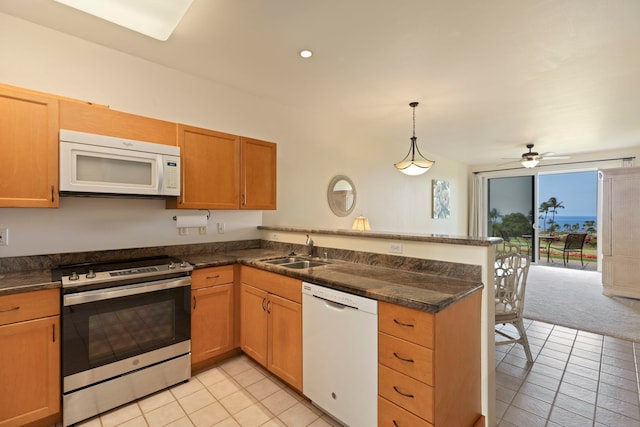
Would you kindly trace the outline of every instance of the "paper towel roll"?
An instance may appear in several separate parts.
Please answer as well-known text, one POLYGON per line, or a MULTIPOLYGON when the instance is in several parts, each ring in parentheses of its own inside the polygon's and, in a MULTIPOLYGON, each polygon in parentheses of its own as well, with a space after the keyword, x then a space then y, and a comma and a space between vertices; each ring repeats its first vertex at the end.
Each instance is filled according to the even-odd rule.
POLYGON ((181 215, 183 216, 176 216, 176 228, 193 228, 206 227, 208 220, 207 215, 191 215, 187 216, 181 215))

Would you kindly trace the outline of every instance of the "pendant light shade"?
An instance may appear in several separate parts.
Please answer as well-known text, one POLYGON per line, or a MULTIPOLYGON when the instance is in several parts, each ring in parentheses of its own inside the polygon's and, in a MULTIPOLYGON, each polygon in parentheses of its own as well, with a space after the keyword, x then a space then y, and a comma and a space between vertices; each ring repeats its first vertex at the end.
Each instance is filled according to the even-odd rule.
POLYGON ((408 105, 413 109, 413 135, 411 138, 411 145, 408 154, 401 161, 394 164, 397 169, 404 174, 414 176, 423 174, 428 171, 435 162, 424 157, 419 150, 417 143, 417 138, 415 135, 415 107, 420 103, 416 102, 412 102, 408 105))

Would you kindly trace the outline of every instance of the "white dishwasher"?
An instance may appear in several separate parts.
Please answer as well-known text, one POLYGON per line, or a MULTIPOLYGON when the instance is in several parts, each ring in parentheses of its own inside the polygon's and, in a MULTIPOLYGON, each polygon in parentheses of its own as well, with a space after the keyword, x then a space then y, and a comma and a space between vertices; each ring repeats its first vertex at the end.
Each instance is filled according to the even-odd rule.
POLYGON ((303 281, 302 286, 303 352, 303 392, 313 403, 338 420, 351 427, 369 427, 377 425, 378 362, 378 305, 376 300, 353 295, 303 281))

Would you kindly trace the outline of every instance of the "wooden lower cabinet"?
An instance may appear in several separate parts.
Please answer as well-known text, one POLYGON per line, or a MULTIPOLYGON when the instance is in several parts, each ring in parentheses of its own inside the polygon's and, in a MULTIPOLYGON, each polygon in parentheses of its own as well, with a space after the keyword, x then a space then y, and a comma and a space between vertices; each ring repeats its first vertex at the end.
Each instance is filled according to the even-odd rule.
POLYGON ((35 424, 46 419, 48 424, 54 424, 59 417, 61 396, 60 385, 60 340, 59 291, 55 289, 8 295, 0 297, 0 382, 2 390, 0 394, 0 427, 8 427, 35 424))
POLYGON ((477 292, 436 313, 429 313, 379 301, 379 390, 378 425, 382 427, 445 426, 473 426, 481 415, 481 367, 480 326, 481 292, 477 292))
POLYGON ((235 322, 236 287, 234 283, 234 265, 218 267, 195 270, 192 275, 192 316, 191 320, 192 332, 191 344, 192 352, 191 359, 192 367, 230 351, 238 346, 235 330, 235 322))
POLYGON ((243 351, 274 374, 298 391, 302 391, 302 306, 301 281, 265 271, 243 266, 241 270, 241 314, 240 323, 241 327, 240 340, 243 351))

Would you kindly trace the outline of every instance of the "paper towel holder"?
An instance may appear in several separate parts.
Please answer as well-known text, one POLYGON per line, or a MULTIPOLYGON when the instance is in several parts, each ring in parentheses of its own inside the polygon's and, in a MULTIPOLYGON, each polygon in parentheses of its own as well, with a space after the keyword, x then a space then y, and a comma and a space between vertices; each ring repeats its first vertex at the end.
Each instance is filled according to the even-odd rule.
MULTIPOLYGON (((211 215, 210 210, 207 210, 207 220, 209 220, 211 215)), ((177 215, 176 217, 175 214, 172 218, 175 222, 177 219, 177 215)))

